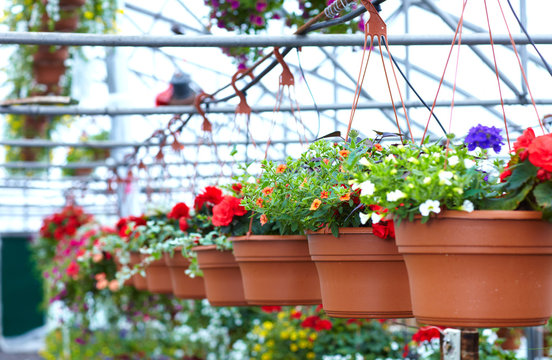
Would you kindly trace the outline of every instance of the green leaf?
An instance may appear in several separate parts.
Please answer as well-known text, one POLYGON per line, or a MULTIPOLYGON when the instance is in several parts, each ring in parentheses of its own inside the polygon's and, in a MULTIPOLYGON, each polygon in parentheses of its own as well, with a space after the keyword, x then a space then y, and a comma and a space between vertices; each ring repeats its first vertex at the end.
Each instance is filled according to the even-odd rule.
POLYGON ((515 210, 519 205, 527 196, 533 188, 532 184, 528 184, 519 192, 513 192, 501 198, 487 199, 483 202, 483 209, 496 210, 515 210))
POLYGON ((524 184, 530 179, 536 177, 538 169, 528 161, 525 161, 517 166, 512 170, 512 174, 509 178, 507 182, 506 189, 509 190, 516 190, 524 184))
POLYGON ((548 208, 552 208, 552 182, 545 182, 536 186, 533 193, 537 202, 541 207, 548 208))

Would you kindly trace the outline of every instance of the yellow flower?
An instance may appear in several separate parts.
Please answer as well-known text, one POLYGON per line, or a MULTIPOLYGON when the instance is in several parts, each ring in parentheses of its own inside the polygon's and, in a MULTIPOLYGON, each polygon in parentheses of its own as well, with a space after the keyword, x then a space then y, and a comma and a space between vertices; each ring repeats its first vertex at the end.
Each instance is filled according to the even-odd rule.
POLYGON ((253 350, 255 352, 259 352, 261 349, 262 348, 261 345, 257 343, 257 344, 254 345, 253 350))
POLYGON ((263 328, 269 331, 273 329, 274 325, 271 321, 265 321, 263 324, 263 328))
POLYGON ((312 341, 315 341, 317 339, 317 335, 316 333, 312 333, 309 335, 309 339, 312 341))
POLYGON ((292 332, 290 335, 290 340, 295 341, 296 341, 298 337, 297 338, 297 334, 296 332, 292 332))
POLYGON ((270 339, 272 340, 270 340, 266 342, 266 346, 269 348, 274 347, 275 343, 274 340, 270 339))
POLYGON ((299 348, 304 349, 306 349, 308 347, 309 343, 309 341, 305 340, 301 340, 299 343, 299 348))
POLYGON ((84 18, 90 20, 94 18, 94 14, 90 11, 85 11, 83 15, 84 15, 84 18))
POLYGON ((280 334, 280 338, 283 340, 287 340, 290 336, 289 332, 285 331, 281 331, 280 334))
POLYGON ((308 338, 307 337, 307 331, 303 330, 301 330, 298 332, 299 338, 304 339, 308 338))
POLYGON ((271 360, 272 358, 272 354, 270 353, 264 353, 263 355, 262 353, 261 360, 271 360))
POLYGON ((286 313, 284 312, 279 312, 277 315, 278 319, 281 320, 285 318, 286 317, 286 313))
POLYGON ((306 354, 306 358, 309 359, 315 359, 315 355, 316 356, 314 352, 310 352, 306 354))
POLYGON ((292 352, 296 352, 298 349, 298 348, 297 344, 293 343, 291 344, 290 345, 290 349, 292 352))

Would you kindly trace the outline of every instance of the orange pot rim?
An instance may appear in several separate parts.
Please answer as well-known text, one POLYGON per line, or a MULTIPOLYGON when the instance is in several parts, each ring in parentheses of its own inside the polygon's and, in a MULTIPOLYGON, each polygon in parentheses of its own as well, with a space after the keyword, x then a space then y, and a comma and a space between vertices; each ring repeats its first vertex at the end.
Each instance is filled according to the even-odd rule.
MULTIPOLYGON (((195 252, 204 251, 217 250, 216 247, 217 246, 213 244, 211 245, 204 245, 194 246, 191 250, 195 252)), ((221 251, 225 251, 227 250, 223 250, 221 251)))
POLYGON ((307 241, 307 235, 246 235, 244 236, 234 237, 230 237, 230 241, 234 242, 253 241, 307 241))
MULTIPOLYGON (((485 220, 509 220, 513 219, 518 220, 542 220, 542 213, 538 211, 518 210, 474 210, 473 212, 469 212, 457 210, 446 210, 436 215, 435 219, 457 219, 478 220, 476 219, 485 220)), ((421 219, 421 216, 416 216, 415 220, 421 219)))
MULTIPOLYGON (((339 230, 339 234, 371 234, 374 232, 373 231, 372 227, 340 227, 339 230)), ((308 236, 309 235, 313 235, 332 234, 331 230, 329 228, 325 227, 325 228, 315 231, 307 231, 308 236)))

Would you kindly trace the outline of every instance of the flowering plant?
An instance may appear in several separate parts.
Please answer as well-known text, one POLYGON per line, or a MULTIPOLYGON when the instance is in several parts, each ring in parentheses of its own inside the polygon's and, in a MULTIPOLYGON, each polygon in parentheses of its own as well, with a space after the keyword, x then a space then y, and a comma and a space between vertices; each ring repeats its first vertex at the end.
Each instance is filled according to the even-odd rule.
POLYGON ((378 163, 363 161, 366 169, 355 174, 355 182, 362 190, 361 201, 369 207, 362 216, 365 219, 370 218, 375 224, 388 215, 398 220, 407 219, 411 222, 417 214, 422 216, 422 222, 426 222, 432 213, 438 214, 442 208, 462 210, 470 212, 477 208, 481 208, 484 200, 497 194, 491 187, 492 182, 492 175, 480 170, 477 165, 479 159, 469 153, 468 149, 461 145, 453 145, 448 148, 438 145, 428 145, 418 146, 413 144, 390 146, 388 156, 378 163))
POLYGON ((552 133, 536 137, 533 129, 528 128, 517 140, 514 146, 514 150, 506 167, 500 176, 501 184, 497 185, 498 192, 505 195, 495 199, 489 199, 486 204, 489 208, 506 210, 523 209, 529 209, 541 211, 545 220, 552 221, 552 133))
POLYGON ((377 321, 350 319, 331 319, 326 316, 321 306, 285 308, 278 306, 262 307, 264 311, 274 313, 273 317, 266 320, 254 327, 250 335, 251 359, 291 360, 296 359, 320 359, 328 355, 345 355, 356 353, 368 355, 372 358, 400 358, 398 343, 393 344, 396 336, 383 330, 383 324, 377 321))
MULTIPOLYGON (((360 159, 377 162, 384 158, 387 152, 379 143, 381 138, 373 141, 356 139, 353 133, 350 141, 341 143, 320 140, 310 145, 300 158, 295 160, 288 158, 286 163, 277 165, 268 161, 263 162, 263 173, 257 188, 251 188, 244 200, 245 206, 261 214, 261 222, 271 221, 280 224, 280 231, 291 232, 307 230, 315 231, 327 226, 336 237, 340 227, 358 227, 362 225, 359 215, 364 207, 360 202, 359 195, 363 189, 357 186, 351 186, 352 174, 361 168, 360 159)), ((391 232, 383 230, 377 233, 386 238, 391 232)), ((383 223, 375 226, 384 227, 383 223)))

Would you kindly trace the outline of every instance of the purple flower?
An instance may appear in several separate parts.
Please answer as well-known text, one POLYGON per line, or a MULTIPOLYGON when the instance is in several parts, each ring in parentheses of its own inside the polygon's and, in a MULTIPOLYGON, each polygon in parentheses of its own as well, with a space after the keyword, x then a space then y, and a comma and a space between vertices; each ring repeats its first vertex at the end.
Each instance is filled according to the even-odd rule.
POLYGON ((475 150, 478 146, 482 149, 486 149, 491 148, 497 153, 499 153, 503 144, 503 138, 500 134, 500 129, 494 127, 488 127, 480 124, 470 129, 468 134, 465 139, 465 143, 468 147, 469 151, 475 150))
POLYGON ((244 63, 239 63, 238 68, 238 70, 243 70, 247 68, 246 64, 244 63))
POLYGON ((251 15, 250 18, 250 22, 255 25, 258 26, 263 26, 265 22, 263 17, 256 15, 251 15))
POLYGON ((85 340, 80 338, 76 338, 75 341, 77 343, 81 345, 87 344, 86 343, 86 341, 85 340))
POLYGON ((240 7, 240 2, 237 0, 230 0, 229 2, 230 4, 232 9, 235 10, 240 7))
POLYGON ((268 4, 266 2, 262 1, 258 1, 256 4, 256 8, 257 12, 262 12, 267 8, 268 4))
POLYGON ((365 32, 365 21, 363 15, 361 15, 360 18, 358 25, 358 29, 363 32, 365 32))
POLYGON ((219 0, 211 0, 212 5, 213 7, 217 7, 217 9, 220 5, 219 0))

